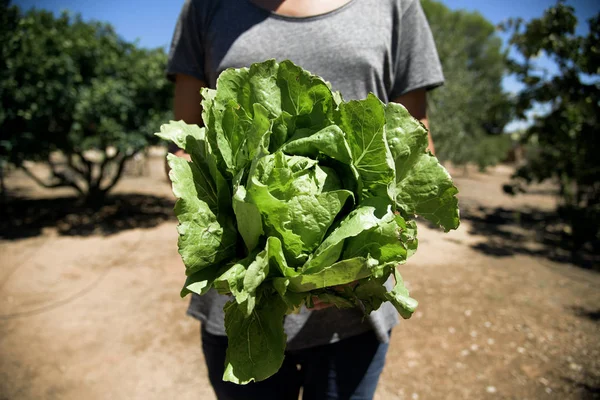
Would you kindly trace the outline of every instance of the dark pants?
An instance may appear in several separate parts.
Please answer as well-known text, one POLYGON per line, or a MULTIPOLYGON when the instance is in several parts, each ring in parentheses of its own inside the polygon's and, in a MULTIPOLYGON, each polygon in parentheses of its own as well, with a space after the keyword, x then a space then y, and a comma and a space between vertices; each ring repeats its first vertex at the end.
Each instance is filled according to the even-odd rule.
POLYGON ((304 389, 302 400, 368 400, 372 399, 385 362, 388 344, 380 343, 372 331, 331 344, 286 353, 282 367, 275 375, 261 382, 238 385, 222 380, 224 369, 227 337, 213 335, 202 329, 202 345, 211 383, 219 400, 298 400, 300 388, 304 389))

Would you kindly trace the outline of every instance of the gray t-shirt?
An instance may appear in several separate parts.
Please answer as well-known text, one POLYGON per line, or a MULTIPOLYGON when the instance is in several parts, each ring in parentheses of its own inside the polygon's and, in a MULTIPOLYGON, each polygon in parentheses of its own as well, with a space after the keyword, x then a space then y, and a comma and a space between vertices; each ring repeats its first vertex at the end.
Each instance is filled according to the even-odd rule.
MULTIPOLYGON (((238 68, 273 58, 279 61, 287 59, 330 82, 334 90, 340 91, 345 100, 365 98, 370 91, 386 103, 412 90, 423 88, 430 89, 441 85, 444 79, 432 35, 420 4, 418 0, 353 0, 332 12, 310 17, 290 17, 278 15, 259 8, 247 0, 187 0, 183 7, 174 35, 169 56, 167 75, 171 78, 176 74, 185 74, 198 78, 214 89, 219 73, 230 67, 238 68)), ((284 324, 288 339, 288 351, 329 343, 374 329, 382 343, 389 340, 388 333, 399 321, 397 312, 391 304, 385 302, 380 309, 365 318, 360 310, 330 308, 313 312, 303 309, 300 313, 287 316, 284 324)), ((214 290, 201 297, 194 294, 187 313, 201 321, 209 333, 225 336, 223 307, 229 297, 220 295, 214 290)))

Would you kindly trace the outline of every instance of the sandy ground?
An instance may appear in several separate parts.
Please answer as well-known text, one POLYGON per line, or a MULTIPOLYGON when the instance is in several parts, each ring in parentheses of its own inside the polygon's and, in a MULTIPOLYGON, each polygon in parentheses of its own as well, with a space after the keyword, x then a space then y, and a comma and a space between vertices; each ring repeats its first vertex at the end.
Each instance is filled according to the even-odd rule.
MULTIPOLYGON (((116 188, 117 199, 95 216, 64 210, 68 193, 38 190, 17 172, 6 180, 11 193, 30 200, 8 207, 8 218, 17 222, 3 222, 0 243, 0 399, 215 399, 207 380, 199 339, 199 323, 184 315, 187 301, 178 297, 184 271, 177 253, 175 223, 169 212, 173 202, 158 159, 151 159, 141 176, 127 175, 116 188), (128 202, 129 208, 122 212, 122 202, 128 202)), ((421 302, 417 313, 395 329, 386 364, 375 399, 561 399, 600 398, 600 276, 595 268, 583 268, 567 263, 548 225, 554 203, 547 187, 542 187, 533 194, 512 198, 503 194, 500 187, 511 173, 508 167, 498 167, 485 174, 455 172, 464 217, 460 230, 446 234, 421 224, 419 253, 401 268, 413 296, 421 302)))

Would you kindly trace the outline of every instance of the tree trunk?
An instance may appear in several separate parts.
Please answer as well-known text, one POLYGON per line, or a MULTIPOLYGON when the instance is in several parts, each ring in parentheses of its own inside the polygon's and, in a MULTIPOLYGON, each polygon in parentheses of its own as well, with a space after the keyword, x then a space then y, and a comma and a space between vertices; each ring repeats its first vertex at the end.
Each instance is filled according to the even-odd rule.
POLYGON ((96 211, 100 209, 104 204, 106 199, 107 191, 100 188, 96 186, 91 186, 88 190, 83 199, 84 206, 88 207, 96 211))
POLYGON ((137 153, 137 151, 130 154, 111 158, 106 161, 106 160, 99 165, 99 174, 96 180, 91 174, 88 183, 88 190, 84 197, 84 204, 89 207, 95 210, 100 209, 105 202, 107 194, 111 191, 118 182, 122 176, 126 162, 137 153), (117 168, 114 174, 105 185, 102 185, 103 179, 106 175, 106 170, 112 163, 116 164, 117 168))
POLYGON ((0 159, 0 203, 2 211, 3 212, 4 212, 7 201, 6 190, 4 176, 4 161, 0 159))

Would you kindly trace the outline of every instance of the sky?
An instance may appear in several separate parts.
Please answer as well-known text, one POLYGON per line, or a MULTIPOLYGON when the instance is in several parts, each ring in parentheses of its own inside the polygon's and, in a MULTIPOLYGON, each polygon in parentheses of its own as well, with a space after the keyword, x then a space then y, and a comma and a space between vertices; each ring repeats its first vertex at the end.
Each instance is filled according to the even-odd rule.
MULTIPOLYGON (((138 39, 141 45, 147 47, 155 47, 168 46, 170 41, 183 0, 106 0, 102 1, 90 0, 13 0, 13 3, 27 9, 32 7, 48 9, 57 12, 68 10, 82 15, 84 19, 94 19, 108 22, 115 26, 117 32, 124 38, 128 40, 138 39)), ((542 11, 556 2, 552 0, 522 0, 518 1, 496 0, 442 0, 450 9, 464 9, 470 11, 477 11, 493 23, 497 24, 511 17, 520 17, 527 20, 541 15, 542 11)), ((580 21, 588 18, 600 10, 600 0, 570 0, 566 3, 574 6, 580 21)))
MULTIPOLYGON (((33 7, 47 9, 57 13, 64 10, 68 10, 75 13, 80 13, 85 20, 96 20, 108 22, 114 26, 118 34, 128 41, 137 41, 142 47, 161 47, 168 48, 180 10, 185 0, 106 0, 102 1, 92 0, 12 0, 24 10, 33 7)), ((516 1, 498 0, 441 0, 445 5, 454 10, 462 9, 477 12, 496 25, 510 18, 521 18, 527 21, 533 18, 541 16, 544 10, 556 3, 556 0, 520 0, 516 1)), ((586 21, 600 10, 600 0, 566 0, 567 4, 574 6, 579 23, 578 33, 584 32, 586 21)), ((512 77, 506 77, 503 82, 504 90, 513 93, 519 92, 520 84, 512 77)), ((542 58, 539 65, 548 69, 552 72, 553 66, 549 61, 542 58)), ((522 126, 517 124, 508 130, 518 129, 522 126)), ((507 35, 500 35, 506 43, 507 35)))

